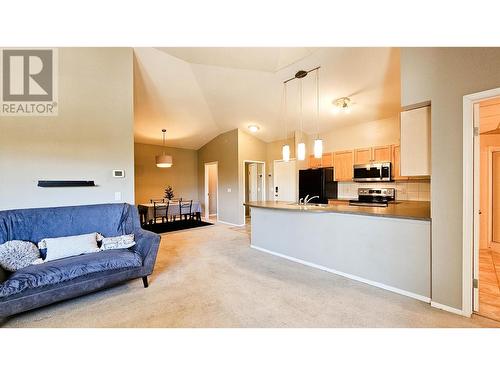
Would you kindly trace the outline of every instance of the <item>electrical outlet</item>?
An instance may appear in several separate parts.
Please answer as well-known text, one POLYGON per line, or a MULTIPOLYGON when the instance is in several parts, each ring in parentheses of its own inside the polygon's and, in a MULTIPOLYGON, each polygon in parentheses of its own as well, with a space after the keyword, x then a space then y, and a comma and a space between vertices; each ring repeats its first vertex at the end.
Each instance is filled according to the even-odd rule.
POLYGON ((122 193, 120 192, 115 192, 114 195, 115 201, 121 201, 122 199, 122 193))

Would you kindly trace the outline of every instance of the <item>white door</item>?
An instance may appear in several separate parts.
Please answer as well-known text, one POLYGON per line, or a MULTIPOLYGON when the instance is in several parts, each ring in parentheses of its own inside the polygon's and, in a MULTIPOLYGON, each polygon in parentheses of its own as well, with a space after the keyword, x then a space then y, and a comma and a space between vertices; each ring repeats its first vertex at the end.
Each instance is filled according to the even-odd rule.
POLYGON ((274 189, 273 193, 275 201, 282 201, 295 202, 297 198, 296 187, 296 164, 295 160, 287 161, 289 162, 275 160, 274 163, 274 189))
POLYGON ((253 163, 255 164, 249 164, 249 201, 257 201, 258 199, 258 189, 257 164, 253 163))

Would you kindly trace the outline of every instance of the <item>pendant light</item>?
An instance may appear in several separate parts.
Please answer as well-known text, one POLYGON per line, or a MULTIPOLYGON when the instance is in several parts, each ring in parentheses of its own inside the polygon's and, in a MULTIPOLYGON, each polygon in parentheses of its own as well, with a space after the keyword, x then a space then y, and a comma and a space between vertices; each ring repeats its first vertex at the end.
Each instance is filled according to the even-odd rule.
POLYGON ((167 129, 162 129, 163 147, 164 149, 162 154, 156 156, 156 166, 160 168, 168 168, 172 166, 173 165, 173 161, 172 156, 166 154, 165 150, 166 130, 167 129))
POLYGON ((317 132, 317 136, 314 142, 314 157, 320 159, 318 158, 322 158, 323 150, 323 140, 319 138, 319 114, 320 110, 319 93, 319 69, 317 69, 316 72, 316 110, 317 132))
MULTIPOLYGON (((287 120, 286 116, 287 108, 287 96, 286 87, 286 83, 285 81, 283 88, 283 98, 282 102, 283 108, 283 116, 285 127, 285 143, 287 140, 287 120)), ((288 162, 290 159, 290 146, 286 143, 285 144, 282 147, 282 157, 283 161, 288 162)))
POLYGON ((299 88, 300 110, 300 142, 298 143, 297 154, 297 158, 302 161, 305 160, 306 154, 306 146, 304 142, 302 141, 303 123, 303 88, 302 81, 300 78, 299 83, 299 88))

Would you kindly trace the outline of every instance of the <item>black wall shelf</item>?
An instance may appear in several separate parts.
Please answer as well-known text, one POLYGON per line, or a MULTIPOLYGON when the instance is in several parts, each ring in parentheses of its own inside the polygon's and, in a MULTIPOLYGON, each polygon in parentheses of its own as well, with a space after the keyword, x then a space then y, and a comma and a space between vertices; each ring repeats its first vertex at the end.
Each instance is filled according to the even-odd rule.
POLYGON ((73 181, 55 180, 39 180, 38 183, 38 187, 42 187, 46 188, 51 187, 91 187, 95 186, 95 185, 94 181, 72 180, 73 181))

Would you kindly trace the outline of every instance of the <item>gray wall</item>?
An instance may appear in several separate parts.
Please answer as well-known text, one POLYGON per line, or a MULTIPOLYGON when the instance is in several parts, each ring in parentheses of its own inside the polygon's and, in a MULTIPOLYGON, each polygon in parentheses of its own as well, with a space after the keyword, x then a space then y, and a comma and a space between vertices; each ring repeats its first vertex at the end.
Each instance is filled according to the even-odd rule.
POLYGON ((173 187, 174 193, 176 198, 193 199, 198 200, 198 164, 197 151, 185 149, 135 143, 135 150, 134 154, 135 166, 135 202, 140 203, 148 202, 152 198, 160 198, 164 197, 164 191, 168 184, 173 187), (157 168, 155 159, 156 155, 160 155, 164 151, 173 157, 173 166, 170 168, 157 168))
POLYGON ((500 48, 401 48, 401 89, 402 106, 431 100, 432 104, 432 175, 431 198, 432 233, 432 297, 433 301, 456 308, 462 308, 462 221, 463 199, 462 172, 463 164, 462 160, 463 96, 469 94, 494 88, 500 87, 500 48))
POLYGON ((0 117, 0 209, 72 205, 113 202, 115 192, 121 192, 123 201, 134 203, 133 134, 133 58, 131 48, 59 48, 59 82, 58 117, 0 117), (87 188, 39 188, 35 185, 39 179, 95 180, 97 187, 87 188), (112 178, 112 169, 124 169, 126 178, 122 179, 112 178))
POLYGON ((220 221, 236 224, 240 223, 241 209, 241 205, 239 201, 239 185, 238 162, 238 128, 217 136, 198 150, 198 197, 203 207, 205 202, 204 186, 205 182, 204 173, 204 163, 218 161, 218 198, 219 205, 218 217, 220 221), (228 189, 232 190, 229 193, 228 189))

